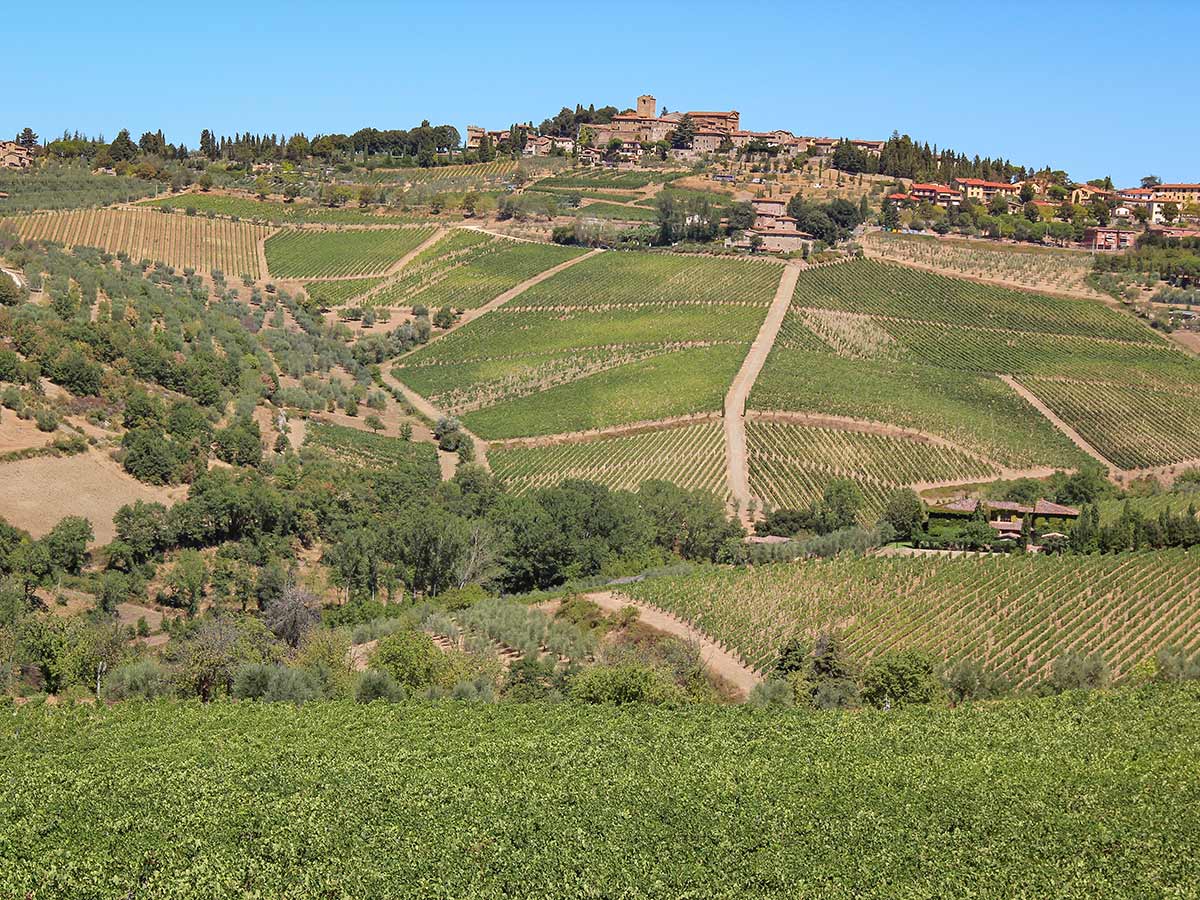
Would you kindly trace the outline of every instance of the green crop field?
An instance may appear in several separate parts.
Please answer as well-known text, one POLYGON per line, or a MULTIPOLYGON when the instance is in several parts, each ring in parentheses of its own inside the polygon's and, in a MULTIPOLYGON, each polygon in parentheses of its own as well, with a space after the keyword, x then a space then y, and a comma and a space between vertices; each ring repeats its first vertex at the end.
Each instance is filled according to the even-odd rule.
POLYGON ((345 304, 374 287, 382 283, 383 279, 379 277, 369 277, 365 278, 318 282, 309 282, 304 285, 305 291, 311 299, 323 306, 337 307, 345 304))
POLYGON ((585 479, 602 483, 614 489, 635 489, 645 480, 664 479, 681 487, 707 490, 723 498, 728 494, 723 429, 719 420, 594 440, 541 447, 493 448, 489 450, 489 462, 496 477, 511 491, 516 493, 557 484, 568 479, 585 479))
MULTIPOLYGON (((781 333, 749 401, 752 409, 829 413, 896 424, 944 435, 1010 467, 1076 465, 1081 457, 1048 422, 995 377, 1001 374, 1049 379, 1118 380, 1133 394, 1157 401, 1168 385, 1200 390, 1200 364, 1136 320, 1095 301, 1047 296, 962 280, 867 259, 802 272, 781 333)), ((1162 412, 1183 423, 1193 421, 1188 399, 1183 399, 1162 412)), ((1179 460, 1187 448, 1178 442, 1165 453, 1179 460)))
POLYGON ((432 703, 379 704, 128 703, 109 708, 26 708, 1 717, 0 894, 7 897, 314 898, 678 897, 735 898, 1051 897, 1075 900, 1115 897, 1189 897, 1200 879, 1195 749, 1200 740, 1200 690, 1189 686, 1020 700, 991 705, 841 713, 767 712, 710 706, 681 710, 581 705, 432 703))
POLYGON ((414 216, 393 211, 380 214, 354 207, 332 208, 305 201, 286 203, 260 200, 247 196, 221 194, 187 193, 168 196, 145 202, 144 206, 164 207, 181 211, 192 209, 201 214, 211 213, 217 215, 282 224, 297 224, 306 223, 340 225, 400 224, 415 221, 414 216))
POLYGON ((442 408, 462 416, 485 440, 575 431, 720 409, 725 393, 763 319, 781 273, 779 266, 644 253, 606 253, 587 259, 542 282, 504 306, 403 359, 395 375, 442 408))
POLYGON ((338 231, 313 231, 291 230, 279 232, 267 240, 265 247, 268 267, 272 276, 286 278, 308 278, 370 275, 383 272, 435 233, 433 227, 399 227, 364 230, 338 231))
POLYGON ((655 579, 621 589, 631 596, 678 615, 737 650, 753 667, 771 667, 782 645, 793 636, 811 639, 823 630, 840 632, 849 657, 861 662, 891 650, 919 648, 950 662, 975 661, 1021 685, 1043 674, 1056 657, 1070 650, 1102 654, 1116 673, 1126 672, 1162 648, 1200 650, 1200 552, 1195 549, 1087 556, 845 558, 761 567, 751 570, 720 569, 681 579, 655 579))
POLYGON ((469 230, 457 230, 417 256, 389 283, 370 298, 370 303, 391 307, 423 305, 432 310, 448 305, 458 309, 476 308, 541 272, 581 255, 585 250, 555 245, 514 241, 469 230))
POLYGON ((832 478, 848 478, 858 483, 866 501, 862 512, 866 521, 874 521, 891 491, 900 486, 949 481, 964 482, 989 480, 999 473, 981 460, 956 449, 905 438, 751 419, 746 424, 751 494, 775 508, 804 508, 818 499, 832 478))

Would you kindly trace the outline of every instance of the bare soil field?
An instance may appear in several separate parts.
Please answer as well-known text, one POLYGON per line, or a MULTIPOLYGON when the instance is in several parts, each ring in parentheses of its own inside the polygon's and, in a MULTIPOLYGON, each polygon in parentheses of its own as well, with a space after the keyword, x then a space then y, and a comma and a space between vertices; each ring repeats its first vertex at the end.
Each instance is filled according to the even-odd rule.
POLYGON ((186 486, 156 487, 140 482, 123 472, 115 462, 93 450, 70 457, 41 457, 0 464, 0 510, 9 523, 38 537, 45 535, 62 518, 69 515, 83 516, 91 522, 95 533, 94 546, 108 543, 116 536, 111 516, 122 506, 140 499, 149 502, 155 501, 170 505, 186 496, 186 486))
POLYGON ((25 421, 17 418, 16 414, 5 409, 0 416, 0 454, 42 447, 51 443, 56 435, 40 431, 32 421, 25 421))

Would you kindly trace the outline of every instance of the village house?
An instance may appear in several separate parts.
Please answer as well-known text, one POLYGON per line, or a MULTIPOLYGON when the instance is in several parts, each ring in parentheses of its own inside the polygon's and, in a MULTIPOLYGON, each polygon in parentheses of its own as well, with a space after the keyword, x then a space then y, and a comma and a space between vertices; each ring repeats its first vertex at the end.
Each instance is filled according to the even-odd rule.
POLYGON ((808 148, 814 155, 823 157, 831 154, 838 143, 837 139, 822 137, 805 138, 808 148))
POLYGON ((698 153, 717 153, 722 143, 729 139, 729 135, 723 132, 712 130, 696 130, 691 148, 698 153))
POLYGON ((1126 249, 1134 245, 1136 232, 1122 228, 1109 226, 1107 227, 1091 227, 1085 228, 1082 242, 1083 246, 1096 251, 1117 251, 1126 249))
POLYGON ((1109 191, 1087 184, 1082 184, 1072 188, 1069 197, 1070 203, 1076 205, 1086 205, 1092 200, 1096 198, 1107 200, 1113 197, 1113 192, 1109 191))
POLYGON ((773 226, 775 220, 786 215, 786 201, 780 198, 757 198, 751 201, 755 214, 754 228, 769 228, 773 226))
POLYGON ((466 150, 478 150, 482 145, 484 137, 489 138, 493 147, 497 146, 501 143, 509 140, 510 133, 508 129, 500 131, 491 131, 478 126, 468 125, 467 130, 466 150))
POLYGON ((856 148, 871 155, 878 157, 880 156, 885 145, 886 141, 858 140, 851 139, 850 143, 856 148))
POLYGON ((29 149, 15 142, 7 141, 0 143, 0 169, 22 169, 30 167, 33 163, 33 154, 29 149))
POLYGON ((962 192, 966 199, 987 204, 995 195, 1000 194, 1014 199, 1019 193, 1019 187, 1012 184, 997 182, 976 178, 957 178, 952 181, 953 186, 962 192))
POLYGON ((1153 199, 1163 202, 1174 202, 1181 208, 1186 205, 1193 204, 1200 204, 1200 184, 1161 184, 1153 189, 1153 199))
POLYGON ((1193 228, 1165 226, 1150 229, 1157 235, 1166 238, 1200 238, 1200 231, 1193 228))
POLYGON ((960 206, 962 199, 962 193, 947 186, 934 183, 914 183, 910 186, 907 197, 913 202, 929 202, 947 208, 960 206))

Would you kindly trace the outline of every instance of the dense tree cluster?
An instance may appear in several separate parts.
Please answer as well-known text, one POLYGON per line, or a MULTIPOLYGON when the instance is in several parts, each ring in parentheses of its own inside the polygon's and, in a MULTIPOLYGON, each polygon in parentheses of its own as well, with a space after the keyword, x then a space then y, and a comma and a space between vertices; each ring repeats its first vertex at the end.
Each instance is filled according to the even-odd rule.
POLYGON ((831 160, 835 168, 845 172, 879 174, 900 178, 947 183, 954 178, 971 177, 1004 182, 1022 179, 1032 174, 1031 170, 1011 163, 1007 160, 976 156, 971 157, 948 148, 940 150, 925 143, 918 143, 908 136, 893 132, 878 156, 860 149, 844 139, 835 146, 831 160))

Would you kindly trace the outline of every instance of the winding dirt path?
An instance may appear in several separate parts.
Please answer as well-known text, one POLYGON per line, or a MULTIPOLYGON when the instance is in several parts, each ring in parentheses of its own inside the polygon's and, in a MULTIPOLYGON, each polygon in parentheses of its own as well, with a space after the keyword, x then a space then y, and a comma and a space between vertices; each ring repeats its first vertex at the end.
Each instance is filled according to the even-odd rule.
MULTIPOLYGON (((385 364, 380 371, 381 377, 386 383, 400 391, 408 404, 430 421, 435 422, 442 418, 449 418, 450 414, 436 406, 392 375, 390 364, 385 364)), ((457 454, 438 449, 439 466, 443 480, 450 480, 457 470, 457 454)), ((487 458, 488 444, 464 426, 460 430, 474 442, 476 454, 476 462, 490 472, 490 465, 487 458)))
POLYGON ((638 610, 641 621, 648 626, 698 645, 701 658, 707 668, 734 686, 743 700, 763 678, 748 667, 734 654, 691 625, 655 607, 645 604, 613 591, 586 593, 585 597, 607 611, 615 612, 627 606, 633 606, 638 610))
POLYGON ((751 497, 748 480, 747 446, 745 427, 746 404, 751 390, 777 338, 796 286, 800 268, 793 265, 786 265, 783 269, 778 287, 766 317, 748 353, 725 398, 724 415, 726 447, 727 478, 733 502, 743 522, 749 523, 751 497))
POLYGON ((999 375, 1000 379, 1037 410, 1060 431, 1065 435, 1081 450, 1091 456, 1106 467, 1111 477, 1121 469, 1106 458, 1078 432, 1060 418, 1042 401, 1031 391, 1022 385, 1012 375, 999 375))

